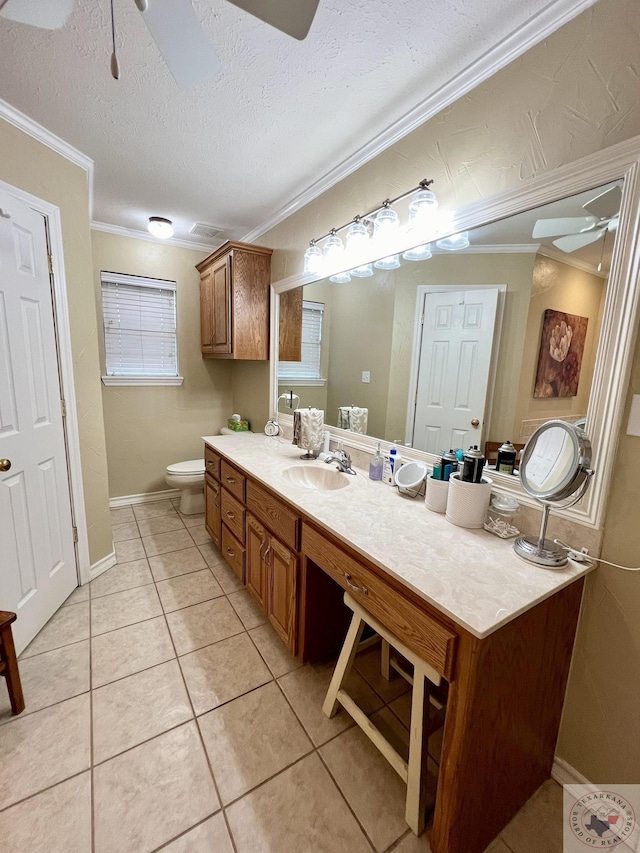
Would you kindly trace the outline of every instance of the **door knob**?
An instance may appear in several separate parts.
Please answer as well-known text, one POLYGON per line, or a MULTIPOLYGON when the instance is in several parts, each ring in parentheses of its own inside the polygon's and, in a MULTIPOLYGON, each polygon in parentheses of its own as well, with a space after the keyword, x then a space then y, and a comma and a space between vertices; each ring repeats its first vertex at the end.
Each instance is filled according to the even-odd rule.
POLYGON ((3 458, 4 459, 0 459, 0 471, 6 471, 10 470, 11 466, 11 462, 9 459, 3 458))
POLYGON ((471 423, 472 427, 477 428, 479 425, 479 419, 475 418, 471 420, 471 423))

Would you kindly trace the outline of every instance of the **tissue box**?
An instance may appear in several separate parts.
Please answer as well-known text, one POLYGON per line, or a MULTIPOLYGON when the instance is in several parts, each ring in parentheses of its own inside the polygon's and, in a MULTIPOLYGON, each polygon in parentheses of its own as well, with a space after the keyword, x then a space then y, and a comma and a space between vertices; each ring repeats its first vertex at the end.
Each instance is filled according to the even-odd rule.
POLYGON ((227 427, 234 431, 249 431, 249 424, 248 420, 244 419, 238 421, 232 418, 227 419, 227 427))

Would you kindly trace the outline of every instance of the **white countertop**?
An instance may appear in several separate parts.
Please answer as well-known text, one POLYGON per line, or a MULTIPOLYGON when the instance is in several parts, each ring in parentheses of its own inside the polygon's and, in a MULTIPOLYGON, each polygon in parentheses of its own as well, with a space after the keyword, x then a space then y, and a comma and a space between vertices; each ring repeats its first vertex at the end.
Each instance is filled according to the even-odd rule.
POLYGON ((300 461, 301 450, 282 438, 269 438, 261 434, 205 436, 204 441, 253 478, 267 486, 328 531, 405 585, 479 639, 486 636, 591 570, 589 565, 571 562, 562 570, 549 570, 529 564, 517 557, 512 550, 513 540, 503 540, 485 531, 460 528, 448 522, 443 515, 428 511, 422 498, 411 499, 400 495, 395 487, 369 480, 367 473, 359 471, 357 476, 335 473, 349 480, 347 488, 330 491, 318 491, 290 483, 282 474, 290 466, 326 466, 322 461, 300 461))

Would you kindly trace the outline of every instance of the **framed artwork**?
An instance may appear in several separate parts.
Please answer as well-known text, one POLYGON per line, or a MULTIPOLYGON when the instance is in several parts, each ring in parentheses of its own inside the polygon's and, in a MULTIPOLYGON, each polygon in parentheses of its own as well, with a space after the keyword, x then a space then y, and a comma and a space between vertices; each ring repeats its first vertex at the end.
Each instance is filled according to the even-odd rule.
POLYGON ((547 308, 544 313, 540 349, 533 398, 573 397, 577 394, 588 322, 588 318, 547 308))

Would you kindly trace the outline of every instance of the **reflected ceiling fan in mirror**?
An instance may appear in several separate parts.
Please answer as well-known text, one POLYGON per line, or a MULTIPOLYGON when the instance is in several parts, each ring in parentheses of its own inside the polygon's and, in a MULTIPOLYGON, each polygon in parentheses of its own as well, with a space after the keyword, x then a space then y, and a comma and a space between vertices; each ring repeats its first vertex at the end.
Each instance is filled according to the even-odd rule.
MULTIPOLYGON (((134 0, 170 72, 181 89, 189 89, 197 84, 213 78, 223 70, 219 57, 204 31, 190 0, 134 0)), ((297 40, 302 40, 307 36, 319 4, 319 0, 228 0, 226 1, 297 40)), ((16 22, 50 30, 62 29, 73 11, 74 0, 0 0, 0 16, 16 22)), ((115 30, 111 5, 114 48, 111 61, 112 74, 116 80, 119 75, 115 47, 115 30)))
POLYGON ((565 253, 572 253, 599 240, 617 229, 622 194, 620 186, 613 186, 583 205, 589 215, 574 217, 538 219, 533 229, 532 237, 538 239, 558 237, 551 242, 565 253))

